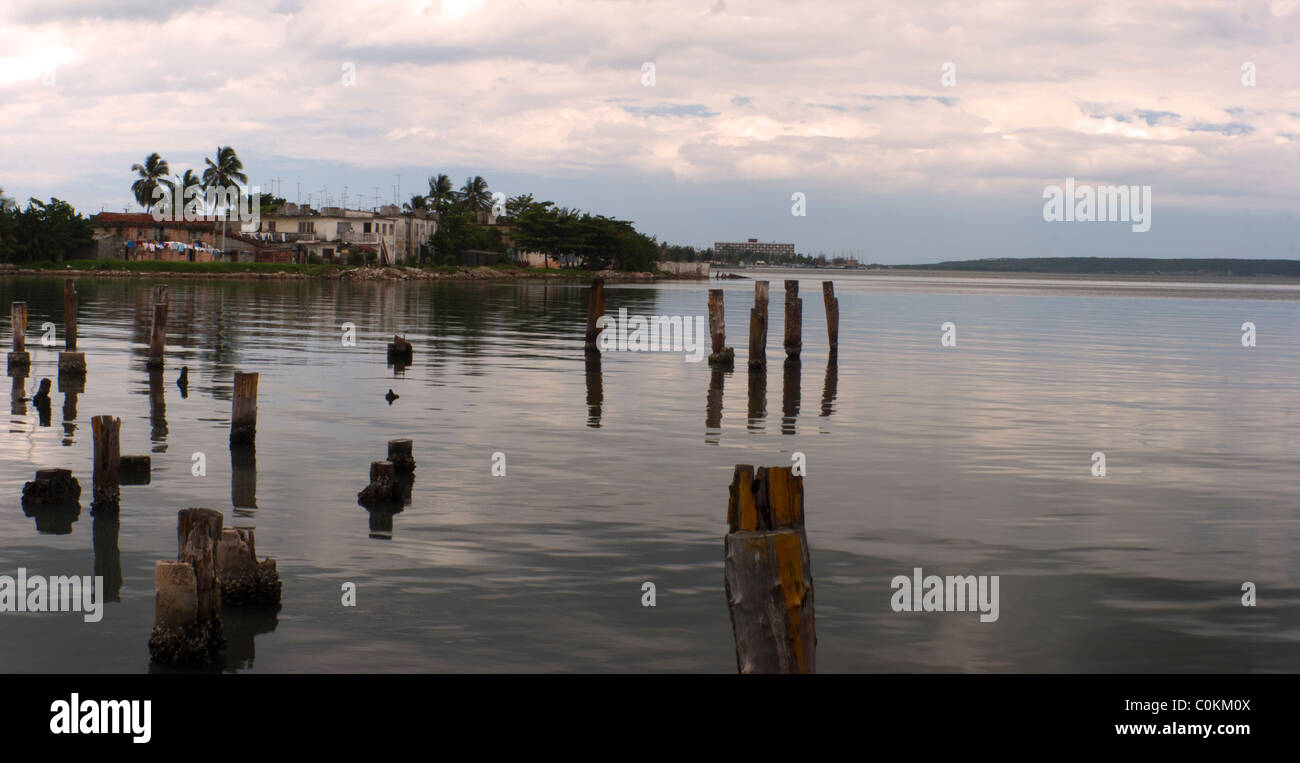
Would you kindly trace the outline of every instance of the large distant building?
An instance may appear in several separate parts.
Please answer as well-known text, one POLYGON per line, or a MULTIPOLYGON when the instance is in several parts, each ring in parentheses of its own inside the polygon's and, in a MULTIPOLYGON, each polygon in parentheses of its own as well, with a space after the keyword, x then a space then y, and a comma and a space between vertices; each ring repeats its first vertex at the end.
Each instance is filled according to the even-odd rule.
POLYGON ((714 257, 720 259, 727 257, 754 258, 768 259, 775 257, 793 257, 795 253, 795 245, 790 243, 760 242, 756 239, 751 238, 744 242, 714 242, 714 257))

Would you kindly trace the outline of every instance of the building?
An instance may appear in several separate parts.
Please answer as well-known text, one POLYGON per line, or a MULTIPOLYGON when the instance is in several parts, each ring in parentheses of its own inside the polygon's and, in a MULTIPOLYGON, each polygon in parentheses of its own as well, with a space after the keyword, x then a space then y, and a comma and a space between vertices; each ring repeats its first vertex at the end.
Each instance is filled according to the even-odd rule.
POLYGON ((281 211, 263 215, 257 232, 251 235, 262 241, 294 245, 299 251, 335 262, 344 246, 375 254, 375 262, 382 264, 417 263, 422 247, 436 230, 436 217, 421 211, 404 215, 398 207, 390 205, 376 211, 356 210, 327 207, 318 212, 290 203, 281 211))
POLYGON ((90 217, 96 258, 104 259, 209 262, 216 261, 293 263, 295 252, 294 247, 261 240, 240 232, 239 220, 228 221, 223 241, 220 221, 156 221, 151 213, 103 213, 90 217))
POLYGON ((715 242, 714 247, 714 259, 721 260, 726 258, 749 259, 772 259, 780 257, 795 257, 795 244, 768 242, 760 242, 756 239, 751 238, 744 242, 715 242))

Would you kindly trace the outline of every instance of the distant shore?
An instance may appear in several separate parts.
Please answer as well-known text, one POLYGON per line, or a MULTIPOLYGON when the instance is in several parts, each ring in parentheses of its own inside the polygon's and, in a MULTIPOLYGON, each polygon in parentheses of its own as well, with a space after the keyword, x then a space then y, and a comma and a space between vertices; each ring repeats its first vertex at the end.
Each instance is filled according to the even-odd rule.
POLYGON ((365 281, 385 280, 406 281, 541 279, 589 281, 598 278, 613 282, 637 282, 667 280, 706 280, 701 277, 687 277, 666 273, 530 268, 498 266, 442 266, 430 268, 315 265, 295 265, 264 263, 224 263, 80 261, 61 267, 53 264, 23 267, 0 267, 0 277, 32 277, 122 279, 308 280, 365 281))

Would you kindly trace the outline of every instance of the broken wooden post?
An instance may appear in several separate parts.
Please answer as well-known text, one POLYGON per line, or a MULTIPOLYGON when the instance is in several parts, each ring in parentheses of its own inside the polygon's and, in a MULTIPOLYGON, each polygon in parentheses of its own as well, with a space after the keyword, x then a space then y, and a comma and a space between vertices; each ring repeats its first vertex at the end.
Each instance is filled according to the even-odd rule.
POLYGON ((121 485, 146 485, 151 483, 151 456, 119 456, 119 474, 121 485))
POLYGON ((256 433, 258 373, 234 372, 234 382, 230 442, 234 444, 251 444, 255 442, 256 433))
POLYGON ((733 475, 728 512, 729 531, 725 538, 725 589, 733 627, 738 669, 740 673, 814 673, 816 645, 813 585, 808 545, 804 525, 803 477, 794 475, 791 467, 755 467, 737 464, 733 475))
POLYGON ((13 349, 8 355, 8 368, 26 369, 30 364, 30 356, 25 347, 25 333, 27 318, 27 306, 25 302, 12 302, 11 307, 11 323, 13 334, 13 349))
POLYGON ((110 415, 92 417, 93 462, 91 510, 96 511, 103 509, 117 511, 119 507, 120 493, 119 484, 120 450, 119 437, 121 420, 110 415))
POLYGON ((396 505, 400 507, 403 503, 404 492, 402 485, 397 476, 394 464, 388 461, 377 461, 370 464, 370 484, 364 489, 358 493, 358 502, 367 507, 396 505))
POLYGON ((797 357, 801 352, 802 299, 798 297, 799 280, 785 280, 785 333, 784 346, 788 357, 797 357))
POLYGON ((709 364, 727 367, 734 363, 734 349, 730 347, 725 347, 725 319, 723 289, 709 289, 708 297, 709 324, 712 344, 712 352, 708 360, 709 364))
POLYGON ((240 528, 228 527, 223 529, 216 551, 216 569, 221 586, 222 602, 224 606, 256 605, 279 606, 281 602, 281 581, 274 559, 257 560, 253 528, 240 528))
POLYGON ((830 352, 836 352, 838 344, 839 314, 838 300, 834 295, 834 288, 833 281, 822 281, 830 352))
POLYGON ((147 368, 154 369, 161 369, 164 365, 165 334, 168 314, 167 285, 156 285, 153 292, 154 300, 153 318, 151 327, 150 344, 147 363, 147 368))
POLYGON ((72 279, 65 279, 64 293, 65 350, 59 354, 58 369, 60 374, 84 374, 86 370, 85 353, 77 351, 77 326, 78 294, 72 279))
POLYGON ((600 278, 595 278, 592 283, 588 295, 586 337, 584 346, 586 351, 599 351, 598 340, 601 329, 598 326, 599 318, 605 314, 604 280, 600 278))
POLYGON ((81 495, 81 487, 69 469, 59 468, 44 468, 36 471, 34 480, 24 484, 22 492, 22 502, 24 506, 44 506, 77 503, 81 495))
POLYGON ((396 473, 412 473, 416 467, 413 457, 413 445, 411 439, 397 439, 388 441, 388 461, 393 464, 396 473))
POLYGON ((171 665, 209 665, 215 660, 223 644, 221 618, 221 588, 216 569, 216 550, 222 534, 223 517, 218 511, 202 508, 182 509, 178 515, 178 558, 177 562, 161 561, 157 563, 155 575, 155 625, 149 640, 149 648, 152 658, 159 663, 171 665))

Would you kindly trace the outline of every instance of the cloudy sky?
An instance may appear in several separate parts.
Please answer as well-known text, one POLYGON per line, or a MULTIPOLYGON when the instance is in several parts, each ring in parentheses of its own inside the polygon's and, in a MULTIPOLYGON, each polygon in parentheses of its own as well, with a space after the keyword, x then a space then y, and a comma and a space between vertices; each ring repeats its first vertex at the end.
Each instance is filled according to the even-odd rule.
POLYGON ((4 0, 0 8, 0 184, 11 197, 64 197, 86 213, 132 208, 130 165, 158 150, 178 174, 226 144, 237 148, 253 183, 293 200, 321 197, 366 208, 425 190, 431 173, 484 174, 492 188, 628 219, 665 241, 696 245, 748 238, 794 242, 803 253, 852 254, 867 262, 903 263, 996 256, 1171 256, 1300 258, 1300 0, 1185 2, 744 2, 740 0, 571 2, 468 0, 167 0, 4 0), (1045 223, 1043 189, 1069 177, 1081 184, 1151 186, 1151 231, 1135 234, 1127 223, 1045 223), (794 193, 805 195, 806 215, 791 214, 794 193))

